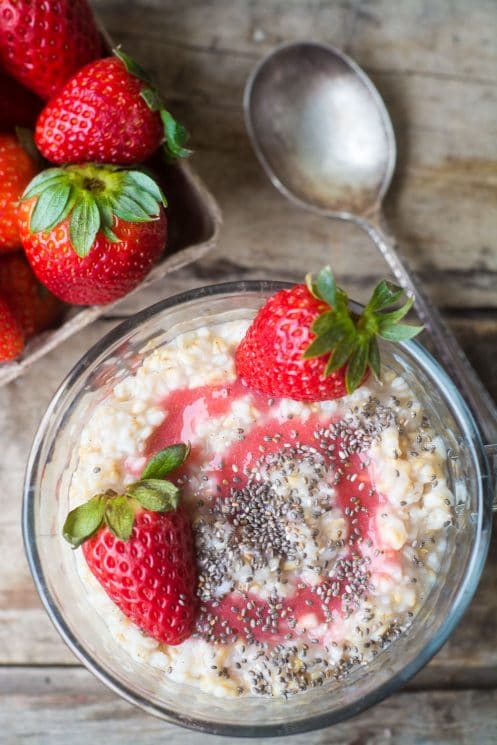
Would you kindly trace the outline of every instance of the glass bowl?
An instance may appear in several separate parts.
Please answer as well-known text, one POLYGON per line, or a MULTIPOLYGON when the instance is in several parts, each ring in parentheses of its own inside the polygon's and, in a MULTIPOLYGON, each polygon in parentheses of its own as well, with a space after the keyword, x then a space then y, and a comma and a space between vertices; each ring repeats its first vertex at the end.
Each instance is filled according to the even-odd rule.
POLYGON ((342 681, 335 681, 286 700, 282 698, 250 698, 220 699, 186 685, 165 680, 158 670, 133 660, 116 641, 100 616, 88 600, 76 567, 75 556, 61 536, 61 527, 68 508, 69 483, 76 464, 78 435, 93 410, 119 380, 134 372, 146 355, 186 330, 210 323, 251 317, 269 295, 288 284, 251 281, 216 285, 181 294, 158 303, 130 318, 104 337, 74 367, 54 397, 37 431, 27 467, 23 512, 24 541, 30 567, 38 591, 52 621, 71 650, 101 680, 122 697, 164 720, 210 733, 244 737, 283 735, 324 727, 354 715, 395 691, 430 660, 450 635, 469 604, 481 574, 489 545, 494 484, 487 453, 474 421, 458 391, 438 363, 419 343, 409 342, 387 350, 388 365, 401 373, 425 407, 452 457, 448 459, 449 482, 456 499, 454 520, 438 581, 430 591, 408 632, 402 635, 365 666, 356 669, 342 681))

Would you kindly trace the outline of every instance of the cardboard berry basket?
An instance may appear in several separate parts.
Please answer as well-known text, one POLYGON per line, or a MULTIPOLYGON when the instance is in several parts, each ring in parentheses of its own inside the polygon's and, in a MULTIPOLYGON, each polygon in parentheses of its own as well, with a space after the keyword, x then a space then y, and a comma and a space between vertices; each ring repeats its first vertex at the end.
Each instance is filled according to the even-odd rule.
MULTIPOLYGON (((182 160, 169 165, 157 158, 155 164, 155 169, 167 198, 168 236, 167 246, 162 258, 145 279, 132 293, 141 289, 205 255, 216 243, 221 223, 221 215, 218 205, 189 162, 182 160)), ((52 350, 68 338, 104 314, 117 304, 119 300, 106 305, 82 307, 78 306, 68 307, 67 314, 59 327, 37 335, 28 341, 22 356, 12 362, 0 364, 0 387, 21 375, 36 361, 52 350)), ((109 53, 113 45, 103 28, 102 35, 109 53)))

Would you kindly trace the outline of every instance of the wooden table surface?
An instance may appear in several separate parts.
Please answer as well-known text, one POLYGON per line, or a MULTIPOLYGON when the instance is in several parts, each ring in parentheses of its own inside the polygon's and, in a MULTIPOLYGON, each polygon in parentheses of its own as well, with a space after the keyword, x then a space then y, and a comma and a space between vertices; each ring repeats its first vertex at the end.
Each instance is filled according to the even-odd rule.
MULTIPOLYGON (((39 419, 59 382, 76 360, 120 318, 177 291, 226 279, 247 278, 297 278, 329 261, 359 300, 385 268, 366 237, 356 228, 295 210, 269 185, 254 157, 244 130, 241 103, 244 80, 261 55, 281 42, 306 38, 333 43, 354 57, 374 80, 391 113, 398 143, 398 164, 393 184, 386 200, 386 215, 404 253, 421 274, 433 299, 440 305, 493 396, 497 396, 497 192, 496 144, 497 104, 497 5, 494 0, 413 0, 399 4, 396 0, 211 0, 127 0, 94 0, 94 6, 112 36, 155 75, 173 110, 188 125, 196 153, 192 162, 219 201, 225 217, 219 247, 197 264, 184 269, 157 285, 126 300, 114 311, 37 363, 24 377, 0 390, 0 693, 0 743, 102 743, 179 743, 215 745, 227 739, 196 734, 160 722, 117 698, 80 665, 60 639, 41 607, 23 555, 20 524, 22 478, 29 446, 39 419)), ((311 734, 285 738, 288 745, 328 743, 372 744, 497 743, 497 543, 494 539, 482 582, 460 626, 434 660, 399 693, 351 721, 311 734)))

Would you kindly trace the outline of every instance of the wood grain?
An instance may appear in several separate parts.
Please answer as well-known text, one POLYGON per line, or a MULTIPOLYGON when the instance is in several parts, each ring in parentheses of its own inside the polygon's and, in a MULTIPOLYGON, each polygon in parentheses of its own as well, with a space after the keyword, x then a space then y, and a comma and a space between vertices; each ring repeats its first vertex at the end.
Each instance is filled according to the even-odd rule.
MULTIPOLYGON (((226 745, 235 739, 196 733, 170 725, 145 714, 115 696, 87 672, 81 669, 48 668, 3 669, 0 673, 0 695, 4 704, 0 712, 0 731, 5 745, 68 745, 85 745, 89 742, 104 742, 108 745, 127 743, 182 745, 226 745)), ((339 724, 316 732, 284 737, 280 741, 288 745, 416 745, 428 743, 440 745, 495 745, 497 726, 497 691, 466 690, 457 692, 446 691, 400 693, 358 716, 353 721, 339 724)), ((247 744, 275 742, 267 738, 244 738, 239 742, 247 744)))

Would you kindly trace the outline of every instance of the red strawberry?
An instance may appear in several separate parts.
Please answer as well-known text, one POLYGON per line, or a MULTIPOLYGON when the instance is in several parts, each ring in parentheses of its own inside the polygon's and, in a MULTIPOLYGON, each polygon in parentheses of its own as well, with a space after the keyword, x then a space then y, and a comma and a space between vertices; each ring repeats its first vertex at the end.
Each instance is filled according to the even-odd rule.
POLYGON ((143 172, 122 170, 114 166, 88 165, 48 169, 34 179, 23 194, 19 217, 19 228, 23 247, 37 277, 53 294, 66 302, 76 304, 105 304, 122 297, 140 283, 161 255, 166 241, 167 223, 163 207, 166 203, 163 194, 155 182, 143 172))
POLYGON ((6 299, 10 307, 21 326, 26 340, 39 333, 56 325, 60 320, 64 310, 64 304, 53 295, 38 281, 25 256, 22 252, 8 254, 0 259, 0 292, 6 299))
POLYGON ((109 596, 128 618, 147 633, 162 643, 177 645, 190 636, 193 630, 197 610, 196 587, 196 566, 191 525, 186 511, 179 504, 179 489, 171 482, 162 480, 164 476, 184 462, 189 452, 189 447, 179 443, 161 451, 152 458, 139 481, 125 487, 124 494, 118 495, 110 491, 96 496, 69 513, 63 528, 64 537, 75 547, 83 545, 83 552, 88 566, 109 596))
POLYGON ((21 243, 18 226, 18 215, 19 209, 17 203, 27 185, 39 170, 37 163, 20 144, 15 135, 9 134, 0 134, 0 253, 18 249, 21 243))
POLYGON ((191 153, 183 147, 188 134, 163 107, 156 89, 150 83, 145 73, 126 55, 116 50, 115 57, 106 58, 90 64, 80 70, 48 104, 41 113, 36 126, 35 141, 40 152, 49 160, 55 163, 80 163, 89 161, 105 163, 128 164, 141 162, 149 157, 160 145, 163 140, 167 153, 174 157, 184 157, 191 153))
POLYGON ((12 360, 19 356, 23 350, 24 344, 24 339, 21 327, 11 310, 4 297, 0 295, 0 363, 12 360))
POLYGON ((360 315, 350 311, 347 296, 336 284, 331 269, 327 267, 321 271, 314 282, 311 276, 307 276, 307 285, 297 285, 290 289, 281 290, 269 299, 259 311, 236 352, 236 367, 238 375, 249 387, 272 396, 285 397, 305 401, 317 401, 339 398, 356 389, 372 370, 375 377, 380 378, 380 361, 377 335, 392 342, 410 339, 421 331, 420 327, 397 324, 411 308, 413 300, 409 299, 401 308, 384 313, 380 313, 399 300, 403 293, 401 288, 385 280, 377 285, 367 306, 360 315))
MULTIPOLYGON (((0 70, 0 100, 2 103, 0 110, 0 130, 10 130, 17 126, 22 127, 34 127, 37 117, 43 106, 43 102, 33 93, 22 86, 15 80, 5 73, 4 71, 0 70)), ((0 18, 1 16, 1 2, 0 4, 0 18)))
POLYGON ((0 63, 17 80, 46 100, 57 93, 65 82, 84 65, 98 57, 101 52, 100 37, 90 8, 86 0, 4 0, 0 1, 0 63))

